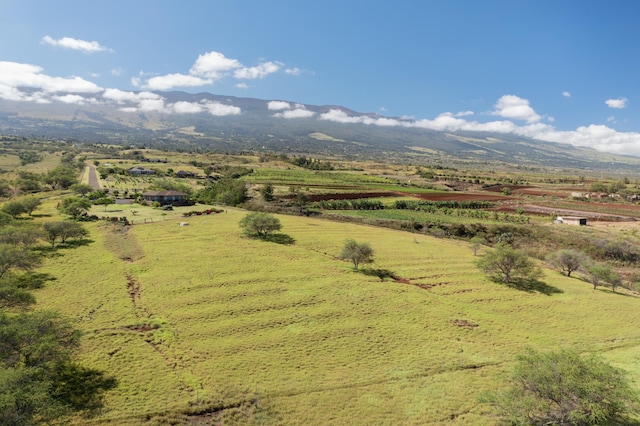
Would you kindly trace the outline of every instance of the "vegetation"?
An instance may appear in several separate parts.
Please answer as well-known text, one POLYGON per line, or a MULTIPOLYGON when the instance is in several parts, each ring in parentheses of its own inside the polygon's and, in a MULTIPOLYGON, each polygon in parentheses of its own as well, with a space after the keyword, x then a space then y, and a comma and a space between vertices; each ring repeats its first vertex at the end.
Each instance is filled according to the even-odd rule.
POLYGON ((567 349, 558 351, 540 352, 530 349, 517 357, 517 362, 509 381, 509 388, 498 396, 492 398, 493 403, 498 407, 503 418, 510 424, 521 424, 542 425, 547 424, 572 425, 623 424, 638 408, 638 392, 631 384, 625 372, 612 366, 601 358, 594 355, 582 357, 575 350, 567 349))
POLYGON ((567 275, 567 277, 570 277, 572 272, 578 271, 582 267, 586 260, 584 255, 580 252, 570 249, 563 249, 551 254, 547 258, 547 262, 553 267, 559 270, 567 275))
POLYGON ((88 199, 84 198, 76 197, 70 197, 64 199, 60 205, 59 208, 62 213, 69 215, 75 220, 79 219, 82 215, 88 212, 91 207, 91 203, 88 199))
POLYGON ((519 280, 533 280, 541 277, 541 271, 533 261, 523 251, 516 249, 504 244, 499 244, 493 251, 489 252, 476 262, 477 266, 485 273, 494 279, 506 283, 516 282, 519 280))
POLYGON ((360 264, 373 262, 373 250, 368 242, 359 243, 352 239, 348 239, 344 244, 341 252, 338 257, 340 260, 347 260, 352 262, 356 270, 358 269, 360 264))
POLYGON ((245 234, 249 236, 255 236, 261 238, 265 238, 273 233, 281 230, 282 226, 278 218, 275 217, 266 213, 258 212, 253 212, 247 214, 239 223, 245 234))

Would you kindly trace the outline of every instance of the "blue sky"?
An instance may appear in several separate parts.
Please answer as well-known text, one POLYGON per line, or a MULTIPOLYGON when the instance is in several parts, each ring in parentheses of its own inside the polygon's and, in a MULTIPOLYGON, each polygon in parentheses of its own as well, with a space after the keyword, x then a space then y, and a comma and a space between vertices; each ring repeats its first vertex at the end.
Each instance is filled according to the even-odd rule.
POLYGON ((242 113, 226 105, 167 105, 162 97, 149 92, 157 90, 184 90, 290 102, 271 105, 275 115, 290 119, 313 116, 299 104, 340 105, 356 111, 378 113, 391 119, 355 118, 336 110, 314 118, 374 125, 416 127, 450 131, 461 130, 495 131, 593 147, 603 151, 640 155, 640 87, 638 83, 640 54, 640 1, 545 0, 398 0, 390 1, 216 0, 184 1, 114 0, 72 1, 0 0, 0 98, 32 102, 111 102, 123 111, 156 110, 172 113, 210 112, 215 115, 242 113))

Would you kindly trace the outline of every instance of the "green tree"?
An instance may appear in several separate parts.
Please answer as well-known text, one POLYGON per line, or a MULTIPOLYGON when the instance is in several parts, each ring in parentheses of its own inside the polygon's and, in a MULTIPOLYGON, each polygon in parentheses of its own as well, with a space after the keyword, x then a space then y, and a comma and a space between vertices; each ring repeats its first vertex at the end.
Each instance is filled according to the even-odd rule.
POLYGON ((216 182, 211 183, 197 193, 196 198, 198 201, 204 204, 209 204, 220 203, 233 206, 241 204, 247 199, 247 190, 245 182, 226 177, 216 182))
POLYGON ((470 240, 470 246, 473 252, 474 256, 476 256, 482 245, 486 243, 486 240, 483 236, 477 235, 470 240))
POLYGON ((568 349, 543 353, 530 349, 518 356, 507 390, 499 394, 490 396, 488 400, 498 409, 503 419, 510 424, 555 425, 623 424, 625 417, 636 411, 638 399, 637 392, 631 385, 625 372, 610 365, 596 355, 580 356, 576 351, 568 349))
POLYGON ((569 249, 563 249, 549 255, 546 259, 549 264, 567 275, 567 277, 570 277, 572 272, 578 271, 585 261, 586 259, 585 255, 577 251, 569 249))
POLYGON ((260 189, 260 193, 265 201, 269 202, 274 200, 274 189, 272 184, 271 183, 267 183, 260 189))
POLYGON ((593 262, 586 267, 587 276, 589 280, 593 285, 594 291, 600 284, 607 283, 612 286, 612 290, 615 292, 617 286, 621 284, 621 276, 608 264, 596 262, 593 262))
POLYGON ((338 258, 342 260, 347 260, 352 262, 356 271, 361 263, 373 263, 373 250, 369 244, 370 243, 359 243, 352 239, 347 239, 338 258))
POLYGON ((16 269, 28 271, 41 264, 41 258, 37 254, 26 248, 7 244, 0 244, 0 278, 4 276, 10 269, 16 269))
POLYGON ((48 240, 51 244, 52 248, 55 247, 55 243, 59 238, 63 244, 70 238, 81 238, 88 235, 88 231, 77 222, 67 221, 51 221, 44 223, 43 227, 48 240))
POLYGON ((494 279, 506 283, 511 283, 520 279, 534 279, 539 278, 542 272, 528 256, 522 251, 500 243, 494 250, 486 254, 475 263, 479 268, 494 279))
POLYGON ((73 184, 78 183, 77 174, 76 170, 70 167, 59 166, 49 171, 45 177, 45 182, 50 185, 54 189, 66 189, 70 188, 73 184))
POLYGON ((103 197, 98 199, 93 202, 96 205, 104 205, 104 210, 106 213, 108 205, 114 204, 115 202, 114 198, 108 197, 103 197))
POLYGON ((22 204, 26 213, 30 216, 31 216, 34 210, 35 210, 42 204, 40 199, 36 197, 30 196, 32 197, 26 197, 19 201, 22 203, 22 204))
POLYGON ((70 189, 77 194, 84 197, 85 196, 90 193, 94 191, 92 187, 90 185, 81 183, 76 183, 72 185, 71 185, 70 189))
POLYGON ((88 199, 77 197, 70 197, 63 200, 59 208, 62 213, 67 214, 71 216, 77 220, 80 216, 88 211, 91 207, 91 203, 88 199))
POLYGON ((1 212, 8 214, 14 218, 14 219, 27 212, 25 207, 23 203, 19 201, 10 201, 5 203, 2 207, 1 212))
POLYGON ((278 218, 266 213, 260 212, 253 212, 246 215, 239 223, 243 229, 245 234, 249 236, 256 236, 261 238, 265 238, 272 233, 281 230, 282 226, 278 218))

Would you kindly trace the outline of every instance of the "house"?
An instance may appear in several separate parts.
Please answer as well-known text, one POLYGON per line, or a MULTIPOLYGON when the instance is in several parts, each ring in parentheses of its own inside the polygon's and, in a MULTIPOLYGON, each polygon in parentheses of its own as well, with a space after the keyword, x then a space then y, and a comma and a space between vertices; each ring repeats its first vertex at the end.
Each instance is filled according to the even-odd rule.
POLYGON ((556 223, 560 223, 585 226, 587 225, 587 218, 582 217, 568 216, 557 216, 555 222, 556 223))
POLYGON ((150 169, 144 168, 146 167, 136 166, 138 167, 133 167, 127 170, 130 175, 150 175, 155 174, 155 171, 150 169))
POLYGON ((161 205, 172 205, 176 206, 188 204, 187 199, 188 195, 184 193, 176 191, 165 190, 163 191, 148 191, 143 193, 142 195, 145 201, 153 203, 153 202, 157 202, 161 205))

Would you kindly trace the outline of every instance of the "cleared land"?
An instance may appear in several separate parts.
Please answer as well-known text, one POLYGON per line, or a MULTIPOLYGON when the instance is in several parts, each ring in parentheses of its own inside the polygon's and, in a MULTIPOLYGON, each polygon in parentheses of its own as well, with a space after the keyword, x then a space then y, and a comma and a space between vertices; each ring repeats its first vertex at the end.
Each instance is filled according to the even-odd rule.
POLYGON ((58 309, 85 333, 81 358, 86 365, 107 370, 118 378, 119 387, 107 395, 105 408, 99 418, 74 420, 77 424, 108 423, 130 425, 170 418, 181 412, 198 413, 194 421, 224 408, 239 407, 234 421, 273 424, 432 424, 452 422, 472 425, 495 424, 488 407, 477 402, 482 392, 498 388, 515 355, 526 345, 539 349, 570 346, 582 351, 597 351, 630 372, 639 384, 640 330, 640 298, 591 288, 590 284, 548 270, 542 287, 526 292, 494 284, 478 273, 469 244, 385 229, 302 217, 280 216, 284 232, 296 241, 291 246, 243 238, 237 223, 247 212, 228 208, 226 213, 136 225, 126 232, 105 223, 90 223, 92 244, 49 258, 43 270, 59 278, 37 293, 40 307, 58 309), (346 237, 370 242, 376 252, 374 268, 390 269, 403 282, 385 281, 353 271, 349 264, 335 259, 346 237), (188 221, 189 226, 179 227, 178 221, 188 221))

